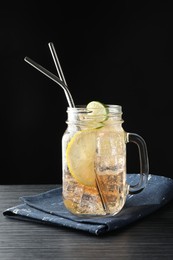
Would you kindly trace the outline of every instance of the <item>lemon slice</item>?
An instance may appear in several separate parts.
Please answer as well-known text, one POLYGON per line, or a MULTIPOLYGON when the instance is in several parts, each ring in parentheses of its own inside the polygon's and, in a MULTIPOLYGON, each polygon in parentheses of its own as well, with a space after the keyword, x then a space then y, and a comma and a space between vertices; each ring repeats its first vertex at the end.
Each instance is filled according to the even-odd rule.
POLYGON ((85 130, 77 132, 72 138, 67 147, 66 152, 67 165, 72 176, 81 184, 88 186, 95 186, 95 182, 94 161, 94 156, 96 148, 96 131, 97 130, 94 129, 90 130, 85 130))
POLYGON ((90 101, 92 102, 88 103, 87 107, 86 107, 89 112, 88 111, 88 116, 90 116, 93 120, 93 121, 97 122, 101 122, 100 123, 105 121, 108 117, 108 110, 104 104, 98 101, 90 101))

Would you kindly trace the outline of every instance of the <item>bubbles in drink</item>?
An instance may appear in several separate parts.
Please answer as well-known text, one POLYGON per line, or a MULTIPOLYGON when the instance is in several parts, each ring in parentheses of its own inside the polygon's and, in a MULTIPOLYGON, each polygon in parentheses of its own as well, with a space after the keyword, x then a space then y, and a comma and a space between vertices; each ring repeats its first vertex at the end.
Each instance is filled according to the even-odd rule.
POLYGON ((99 194, 97 184, 95 187, 91 187, 85 186, 81 184, 74 180, 74 179, 69 172, 65 173, 64 185, 63 190, 64 202, 67 208, 71 211, 76 214, 86 214, 99 215, 114 214, 120 210, 124 204, 126 194, 124 191, 124 172, 117 173, 113 172, 108 174, 97 174, 97 182, 99 186, 100 192, 99 194))

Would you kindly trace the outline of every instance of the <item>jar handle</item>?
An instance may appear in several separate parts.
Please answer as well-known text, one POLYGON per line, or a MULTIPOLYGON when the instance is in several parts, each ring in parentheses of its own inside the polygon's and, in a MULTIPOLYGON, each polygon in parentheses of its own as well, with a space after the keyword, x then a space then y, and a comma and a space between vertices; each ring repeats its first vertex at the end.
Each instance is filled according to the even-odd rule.
POLYGON ((127 133, 127 143, 130 142, 135 143, 138 147, 139 156, 140 166, 140 178, 138 183, 134 185, 130 185, 129 188, 129 193, 132 194, 138 193, 142 191, 145 187, 148 181, 149 169, 149 164, 147 148, 145 141, 141 136, 135 133, 127 133))

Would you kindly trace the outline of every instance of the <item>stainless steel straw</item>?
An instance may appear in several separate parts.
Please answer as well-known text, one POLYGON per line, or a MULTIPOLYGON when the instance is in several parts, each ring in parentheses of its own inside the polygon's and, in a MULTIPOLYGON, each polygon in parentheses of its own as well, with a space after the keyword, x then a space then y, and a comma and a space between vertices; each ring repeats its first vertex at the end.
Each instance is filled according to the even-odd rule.
MULTIPOLYGON (((39 71, 51 79, 62 87, 65 93, 69 107, 75 107, 75 105, 73 99, 69 90, 62 70, 61 67, 59 60, 54 47, 53 43, 49 42, 51 43, 48 44, 54 61, 58 74, 59 78, 49 71, 34 61, 28 57, 25 57, 24 60, 39 71)), ((97 189, 101 199, 102 205, 105 211, 108 211, 107 205, 102 194, 102 192, 100 188, 99 182, 96 175, 96 183, 97 189)))
POLYGON ((65 83, 52 73, 34 61, 28 57, 25 57, 24 60, 29 64, 48 77, 58 84, 62 87, 65 93, 69 107, 75 107, 73 99, 69 90, 65 83))

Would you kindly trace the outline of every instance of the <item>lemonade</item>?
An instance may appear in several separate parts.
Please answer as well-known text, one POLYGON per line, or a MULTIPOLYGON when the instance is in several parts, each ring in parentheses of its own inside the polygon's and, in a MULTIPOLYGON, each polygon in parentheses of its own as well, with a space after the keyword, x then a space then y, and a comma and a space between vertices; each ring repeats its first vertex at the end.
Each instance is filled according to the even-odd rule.
POLYGON ((123 121, 121 117, 122 114, 120 106, 106 106, 99 102, 92 101, 85 108, 84 106, 73 108, 68 108, 68 126, 63 136, 62 142, 63 160, 63 197, 66 208, 73 213, 79 215, 113 215, 120 211, 124 204, 128 190, 128 186, 126 183, 126 145, 125 143, 126 135, 122 127, 123 121))

